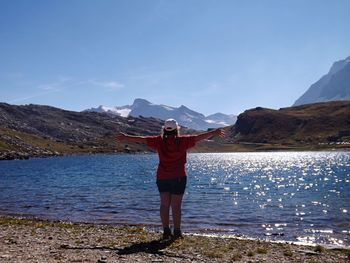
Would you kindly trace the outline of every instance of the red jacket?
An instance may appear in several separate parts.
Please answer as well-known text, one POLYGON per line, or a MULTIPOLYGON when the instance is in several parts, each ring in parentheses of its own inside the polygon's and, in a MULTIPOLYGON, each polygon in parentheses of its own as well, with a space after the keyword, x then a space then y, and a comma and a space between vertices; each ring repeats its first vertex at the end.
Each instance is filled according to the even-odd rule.
POLYGON ((157 178, 162 180, 178 178, 179 177, 186 176, 186 171, 185 166, 186 162, 187 150, 192 147, 195 146, 196 142, 195 136, 184 136, 163 138, 160 136, 153 136, 147 138, 147 145, 158 152, 159 159, 159 163, 157 171, 157 178))

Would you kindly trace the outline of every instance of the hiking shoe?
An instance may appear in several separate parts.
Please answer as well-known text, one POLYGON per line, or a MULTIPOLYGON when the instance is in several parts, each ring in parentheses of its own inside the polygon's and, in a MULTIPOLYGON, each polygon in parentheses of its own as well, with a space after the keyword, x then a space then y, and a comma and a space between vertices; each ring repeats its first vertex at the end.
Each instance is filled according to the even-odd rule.
POLYGON ((183 238, 183 237, 182 233, 180 229, 174 229, 174 239, 176 239, 183 238))
POLYGON ((164 228, 163 235, 162 239, 165 240, 173 239, 171 238, 173 237, 170 229, 170 228, 164 228))

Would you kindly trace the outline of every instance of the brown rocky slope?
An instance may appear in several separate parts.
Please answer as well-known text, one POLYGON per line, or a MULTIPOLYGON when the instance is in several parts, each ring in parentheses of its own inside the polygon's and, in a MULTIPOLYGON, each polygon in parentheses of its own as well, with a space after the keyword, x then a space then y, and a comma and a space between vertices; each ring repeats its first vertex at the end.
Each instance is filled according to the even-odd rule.
MULTIPOLYGON (((123 148, 118 148, 113 139, 114 135, 119 132, 126 132, 132 134, 143 134, 147 135, 158 134, 162 125, 162 121, 150 118, 124 118, 116 116, 109 116, 106 114, 90 112, 79 112, 69 111, 47 106, 33 105, 16 106, 4 103, 0 103, 0 159, 7 159, 24 158, 36 156, 47 156, 63 154, 88 153, 110 152, 126 150, 123 148)), ((123 145, 128 149, 133 150, 139 150, 142 148, 131 145, 127 146, 123 145)))
POLYGON ((231 141, 238 143, 275 144, 295 146, 310 145, 318 146, 327 145, 342 145, 346 147, 350 141, 350 101, 333 102, 309 104, 295 107, 283 108, 275 110, 258 107, 247 111, 239 115, 235 126, 231 127, 230 132, 231 141))

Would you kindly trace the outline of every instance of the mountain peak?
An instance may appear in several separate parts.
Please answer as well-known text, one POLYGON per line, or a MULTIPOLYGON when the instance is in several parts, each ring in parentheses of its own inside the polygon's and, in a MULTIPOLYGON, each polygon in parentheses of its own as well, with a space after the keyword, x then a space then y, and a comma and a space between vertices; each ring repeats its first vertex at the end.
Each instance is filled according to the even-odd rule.
POLYGON ((350 61, 350 56, 346 58, 347 59, 337 61, 333 63, 333 64, 328 73, 329 74, 333 75, 334 74, 343 69, 350 61))
POLYGON ((179 123, 182 126, 190 128, 197 130, 206 130, 209 128, 216 128, 220 127, 227 126, 234 124, 236 120, 236 116, 232 115, 227 115, 223 114, 219 116, 215 115, 207 118, 201 113, 194 111, 183 105, 177 108, 171 106, 154 104, 144 99, 140 98, 136 98, 131 106, 116 107, 112 108, 103 106, 102 105, 97 108, 93 108, 86 111, 90 111, 105 112, 109 114, 113 114, 118 115, 124 117, 130 116, 137 117, 141 116, 146 117, 152 117, 163 120, 170 118, 176 119, 179 123))
POLYGON ((296 101, 293 106, 295 106, 319 102, 323 102, 341 100, 350 100, 350 56, 345 59, 337 61, 333 64, 328 73, 321 78, 316 82, 310 86, 308 90, 299 98, 296 101))
POLYGON ((149 105, 152 104, 148 101, 144 99, 138 98, 137 97, 134 101, 132 106, 138 106, 145 105, 149 105))

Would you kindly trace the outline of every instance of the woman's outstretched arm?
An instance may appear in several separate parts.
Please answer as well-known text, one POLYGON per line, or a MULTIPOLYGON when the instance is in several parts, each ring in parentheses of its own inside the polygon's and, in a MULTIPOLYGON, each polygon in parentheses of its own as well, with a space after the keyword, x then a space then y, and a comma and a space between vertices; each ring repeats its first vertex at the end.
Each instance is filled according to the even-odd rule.
POLYGON ((223 129, 216 129, 214 130, 213 130, 196 135, 196 142, 198 142, 198 141, 207 139, 213 136, 218 136, 222 138, 225 136, 225 133, 223 129))
POLYGON ((125 141, 136 142, 147 143, 147 136, 138 136, 130 135, 123 133, 119 133, 115 138, 117 142, 125 141))

